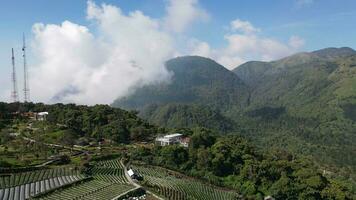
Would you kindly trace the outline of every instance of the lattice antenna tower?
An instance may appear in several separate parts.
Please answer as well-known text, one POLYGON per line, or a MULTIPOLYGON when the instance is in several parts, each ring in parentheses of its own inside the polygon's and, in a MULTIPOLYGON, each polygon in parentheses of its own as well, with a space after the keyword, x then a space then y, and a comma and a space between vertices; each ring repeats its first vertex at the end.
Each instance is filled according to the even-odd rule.
POLYGON ((14 51, 12 47, 12 87, 13 87, 12 89, 11 98, 13 102, 17 102, 19 101, 18 97, 17 86, 16 74, 15 63, 14 51))
POLYGON ((30 100, 30 93, 29 84, 28 71, 26 57, 26 49, 25 36, 23 33, 23 45, 22 49, 23 55, 23 59, 24 75, 24 90, 23 88, 24 96, 24 102, 29 102, 30 100))

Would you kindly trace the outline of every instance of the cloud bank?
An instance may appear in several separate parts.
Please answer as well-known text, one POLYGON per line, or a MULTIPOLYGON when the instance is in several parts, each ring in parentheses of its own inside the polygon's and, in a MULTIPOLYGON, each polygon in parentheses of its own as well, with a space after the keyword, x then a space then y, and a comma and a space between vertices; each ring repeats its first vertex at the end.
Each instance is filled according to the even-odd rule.
POLYGON ((73 102, 85 104, 110 103, 116 98, 128 93, 136 86, 169 79, 169 74, 165 69, 163 63, 173 55, 174 50, 171 36, 161 30, 158 21, 147 16, 138 10, 125 14, 117 7, 104 4, 100 6, 88 0, 87 11, 87 17, 94 25, 99 34, 95 35, 86 27, 66 21, 59 25, 34 24, 33 29, 35 37, 33 43, 34 52, 37 57, 39 65, 33 69, 31 84, 33 91, 33 95, 37 101, 52 102, 73 102))
POLYGON ((228 68, 232 68, 244 62, 252 59, 263 60, 271 60, 285 56, 294 52, 304 44, 304 40, 296 36, 292 36, 286 44, 273 39, 259 36, 262 31, 249 22, 240 19, 232 20, 228 33, 222 36, 226 42, 225 48, 213 48, 207 42, 192 38, 185 33, 193 23, 209 20, 209 14, 198 4, 198 0, 168 0, 164 17, 158 19, 152 18, 137 10, 125 14, 119 7, 106 4, 97 5, 92 1, 87 1, 87 19, 91 24, 90 28, 66 20, 60 24, 46 24, 38 23, 33 25, 34 38, 32 42, 32 50, 38 62, 32 67, 30 74, 31 89, 33 100, 50 103, 59 102, 72 102, 82 104, 110 104, 117 98, 129 94, 142 85, 169 81, 171 76, 164 66, 165 61, 177 55, 199 55, 213 58, 228 68), (179 34, 189 39, 185 44, 176 39, 179 34))
POLYGON ((223 48, 217 49, 212 48, 208 43, 197 40, 193 40, 191 46, 191 52, 194 54, 213 58, 227 68, 232 69, 245 62, 252 60, 256 60, 269 61, 281 58, 282 57, 290 55, 298 51, 305 43, 303 39, 297 36, 291 36, 288 42, 284 43, 272 38, 260 36, 261 29, 255 27, 248 21, 244 21, 240 19, 235 19, 230 24, 230 28, 231 32, 225 35, 224 38, 226 44, 223 48))
POLYGON ((182 32, 192 24, 193 22, 198 21, 206 21, 210 18, 208 14, 204 9, 200 8, 198 4, 198 0, 169 0, 168 6, 166 8, 167 15, 164 19, 166 28, 174 32, 178 32, 178 33, 182 32))

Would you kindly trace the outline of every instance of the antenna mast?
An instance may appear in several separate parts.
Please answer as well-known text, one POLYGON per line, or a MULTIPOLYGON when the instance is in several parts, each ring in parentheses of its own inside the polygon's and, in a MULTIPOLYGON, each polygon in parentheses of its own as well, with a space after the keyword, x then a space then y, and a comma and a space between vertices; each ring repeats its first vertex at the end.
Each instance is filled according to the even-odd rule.
POLYGON ((12 74, 12 78, 13 90, 11 94, 12 101, 14 102, 18 102, 17 84, 16 79, 15 61, 14 52, 13 47, 12 50, 12 71, 13 69, 12 74))
POLYGON ((23 49, 22 47, 23 54, 24 76, 24 90, 23 88, 24 94, 24 102, 26 102, 30 101, 30 92, 29 88, 28 73, 26 58, 26 47, 25 40, 25 36, 23 33, 23 49))

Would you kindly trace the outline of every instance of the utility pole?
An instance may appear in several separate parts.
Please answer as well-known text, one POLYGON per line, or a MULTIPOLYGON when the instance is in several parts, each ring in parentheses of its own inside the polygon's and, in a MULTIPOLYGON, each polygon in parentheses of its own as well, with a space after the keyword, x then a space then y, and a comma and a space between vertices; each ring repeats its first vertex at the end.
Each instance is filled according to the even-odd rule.
POLYGON ((25 40, 25 36, 23 33, 23 49, 22 47, 23 54, 24 76, 24 90, 23 88, 24 94, 24 102, 29 102, 30 100, 30 91, 29 87, 28 72, 26 58, 26 47, 25 40))
POLYGON ((12 84, 13 88, 11 89, 13 89, 11 94, 11 98, 13 102, 17 102, 19 101, 18 97, 17 88, 16 71, 15 66, 15 62, 14 51, 12 47, 12 84))

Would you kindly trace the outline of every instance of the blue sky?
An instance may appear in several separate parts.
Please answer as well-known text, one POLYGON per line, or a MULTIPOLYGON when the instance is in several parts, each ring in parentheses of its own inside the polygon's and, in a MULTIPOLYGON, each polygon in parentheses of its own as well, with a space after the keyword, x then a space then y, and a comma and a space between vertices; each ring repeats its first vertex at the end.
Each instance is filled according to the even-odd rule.
MULTIPOLYGON (((194 54, 211 57, 221 63, 230 68, 249 60, 272 60, 286 55, 279 53, 270 53, 274 47, 264 46, 266 52, 262 51, 257 53, 252 51, 261 45, 272 42, 274 46, 278 46, 275 52, 288 50, 289 54, 301 51, 310 51, 328 47, 337 47, 348 46, 356 49, 356 1, 352 0, 273 0, 269 1, 251 0, 224 0, 220 1, 212 0, 183 0, 195 6, 196 18, 202 18, 201 20, 189 19, 184 28, 172 29, 163 28, 165 34, 176 40, 172 46, 178 50, 173 55, 194 54), (240 42, 247 42, 251 40, 257 42, 256 46, 249 46, 243 49, 239 47, 240 42), (233 29, 231 24, 234 20, 238 20, 238 24, 244 24, 233 29), (256 31, 252 33, 245 30, 246 26, 253 27, 256 31), (292 38, 296 39, 296 46, 291 43, 292 38), (203 48, 192 50, 190 46, 203 48)), ((29 65, 33 67, 43 65, 43 61, 31 49, 40 43, 34 40, 35 35, 32 30, 35 23, 61 25, 63 21, 69 21, 74 24, 87 27, 95 37, 100 38, 101 28, 92 20, 87 19, 87 10, 88 6, 86 0, 41 0, 31 1, 9 0, 1 0, 0 19, 0 100, 6 100, 3 94, 9 90, 10 84, 11 62, 10 58, 11 48, 15 48, 17 59, 19 91, 22 87, 21 76, 21 43, 22 31, 26 34, 29 45, 29 65)), ((167 6, 175 0, 95 0, 94 3, 99 7, 103 3, 120 8, 125 16, 137 9, 154 20, 163 21, 168 15, 167 6)))

